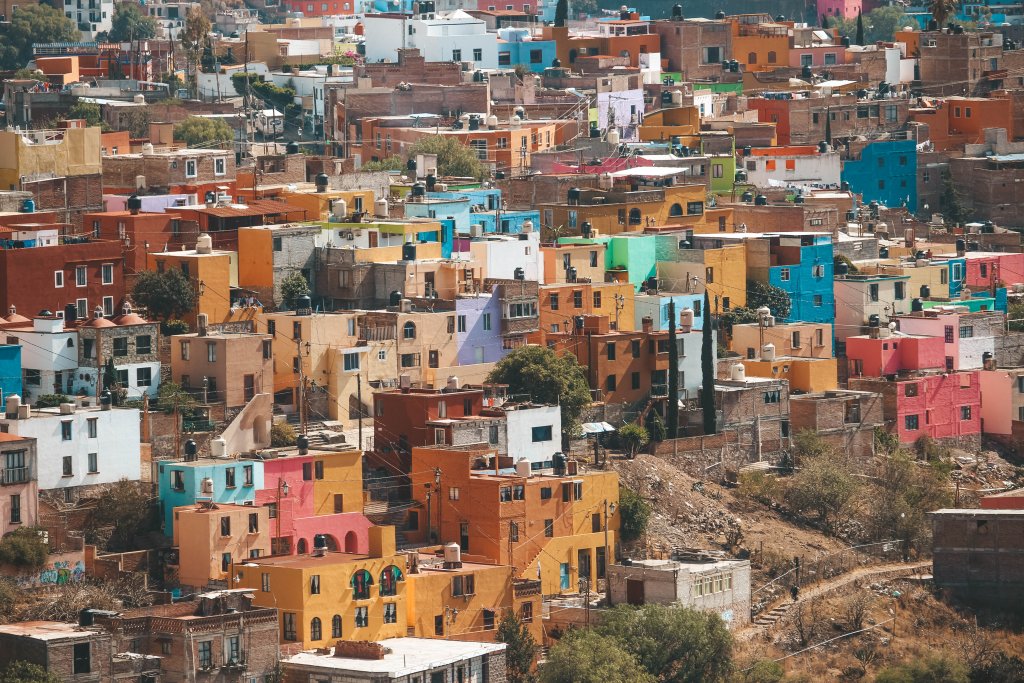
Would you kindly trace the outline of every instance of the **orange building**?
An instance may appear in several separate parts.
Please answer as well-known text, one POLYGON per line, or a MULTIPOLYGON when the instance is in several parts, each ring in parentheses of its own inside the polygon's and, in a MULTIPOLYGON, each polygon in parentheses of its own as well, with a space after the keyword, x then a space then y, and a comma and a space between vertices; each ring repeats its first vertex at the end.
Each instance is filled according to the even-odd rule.
POLYGON ((532 337, 531 342, 544 344, 548 334, 568 333, 577 315, 607 317, 609 330, 634 330, 634 301, 635 287, 629 282, 590 282, 579 280, 575 282, 540 286, 539 296, 539 331, 532 337))
POLYGON ((1008 140, 1014 140, 1016 135, 1024 132, 1014 130, 1015 101, 1012 95, 1006 92, 994 94, 992 98, 964 97, 950 97, 943 100, 935 100, 933 106, 910 109, 910 121, 928 125, 928 138, 934 146, 934 151, 962 150, 965 144, 984 143, 984 129, 1001 128, 1006 130, 1008 140))
POLYGON ((638 130, 641 141, 658 141, 667 140, 679 135, 683 138, 678 143, 688 147, 701 148, 699 108, 693 106, 684 106, 680 107, 671 107, 651 112, 645 115, 644 119, 638 130))
POLYGON ((641 55, 660 54, 660 36, 652 31, 649 22, 640 20, 639 14, 632 12, 625 18, 599 22, 597 31, 579 32, 570 35, 568 27, 546 26, 542 29, 541 40, 555 40, 557 58, 566 66, 574 64, 579 56, 604 56, 627 57, 630 67, 641 67, 641 55))
POLYGON ((606 254, 607 245, 603 243, 581 244, 573 243, 565 244, 556 243, 542 246, 544 276, 543 281, 548 284, 566 283, 574 279, 577 282, 603 282, 605 276, 606 254))
POLYGON ((417 527, 406 532, 407 537, 427 538, 428 530, 438 529, 441 543, 457 542, 464 560, 513 565, 516 578, 540 579, 543 595, 578 591, 579 578, 588 578, 592 585, 605 577, 606 560, 614 551, 619 526, 618 501, 618 475, 613 472, 583 472, 573 460, 564 464, 565 468, 537 473, 512 463, 510 458, 499 458, 495 450, 487 447, 421 447, 412 449, 412 495, 428 514, 416 515, 417 527), (439 482, 435 477, 435 468, 440 471, 439 482))
POLYGON ((234 566, 243 564, 256 557, 269 556, 271 549, 269 507, 211 503, 175 508, 173 515, 173 545, 179 549, 178 578, 180 585, 204 590, 211 581, 228 581, 234 566))
POLYGON ((769 14, 744 14, 729 17, 732 24, 732 54, 744 67, 744 71, 768 71, 776 68, 789 66, 790 35, 790 24, 774 22, 769 14))
POLYGON ((176 250, 187 244, 194 244, 198 236, 193 224, 183 228, 180 214, 168 212, 155 213, 126 211, 110 211, 99 213, 83 214, 83 228, 92 231, 93 236, 105 240, 120 240, 125 244, 124 255, 124 264, 127 272, 139 272, 147 269, 147 253, 154 252, 176 250))

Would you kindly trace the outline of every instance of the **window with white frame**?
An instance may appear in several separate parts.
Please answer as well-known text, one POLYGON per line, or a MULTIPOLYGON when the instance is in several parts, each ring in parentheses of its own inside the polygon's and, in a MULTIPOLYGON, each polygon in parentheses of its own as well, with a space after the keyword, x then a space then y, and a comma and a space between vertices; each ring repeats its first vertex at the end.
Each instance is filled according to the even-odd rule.
POLYGON ((81 265, 76 267, 75 271, 76 275, 76 287, 85 287, 87 284, 87 266, 81 265))
POLYGON ((226 158, 220 157, 214 159, 214 173, 218 176, 222 176, 226 174, 226 158))
POLYGON ((197 177, 197 160, 193 159, 187 159, 185 162, 185 178, 193 178, 197 177))
POLYGON ((64 285, 64 273, 62 270, 54 271, 54 288, 62 288, 64 285))

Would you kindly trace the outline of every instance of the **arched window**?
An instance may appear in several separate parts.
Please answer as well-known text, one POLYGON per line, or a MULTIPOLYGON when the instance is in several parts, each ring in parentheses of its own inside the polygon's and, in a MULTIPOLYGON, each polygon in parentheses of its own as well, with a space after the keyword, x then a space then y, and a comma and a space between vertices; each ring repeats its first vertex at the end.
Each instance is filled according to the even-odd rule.
POLYGON ((353 599, 361 600, 370 598, 370 592, 373 581, 372 575, 367 570, 359 570, 352 575, 351 586, 353 590, 353 599))
POLYGON ((669 216, 683 216, 683 209, 679 203, 674 203, 670 208, 669 216))
POLYGON ((757 64, 757 53, 755 52, 752 52, 748 53, 748 64, 757 64))
POLYGON ((310 627, 310 639, 314 641, 322 640, 322 625, 319 617, 315 617, 311 620, 310 627))
POLYGON ((413 322, 409 321, 404 324, 403 329, 403 337, 406 339, 415 339, 416 335, 416 327, 413 322))
POLYGON ((577 57, 577 50, 575 49, 570 49, 569 54, 569 63, 572 64, 576 61, 577 57))
POLYGON ((777 53, 774 51, 769 51, 767 56, 769 64, 775 64, 777 60, 777 53))
POLYGON ((301 555, 302 554, 306 554, 308 551, 308 544, 306 539, 299 539, 297 546, 297 553, 301 555))
POLYGON ((342 619, 340 615, 337 614, 332 617, 332 638, 338 638, 342 637, 342 619))
POLYGON ((634 208, 629 210, 629 225, 640 225, 642 222, 642 218, 640 209, 634 208))
POLYGON ((397 583, 404 580, 402 572, 397 566, 392 565, 385 568, 382 572, 380 578, 380 596, 393 596, 397 594, 397 583))

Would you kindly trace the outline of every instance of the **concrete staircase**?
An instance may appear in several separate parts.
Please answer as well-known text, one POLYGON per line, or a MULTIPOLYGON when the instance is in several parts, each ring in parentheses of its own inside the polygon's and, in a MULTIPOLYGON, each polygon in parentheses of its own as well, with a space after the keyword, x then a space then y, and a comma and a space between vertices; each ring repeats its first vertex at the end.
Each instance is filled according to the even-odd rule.
POLYGON ((760 614, 753 620, 753 624, 760 626, 774 626, 779 620, 783 618, 788 611, 791 603, 787 603, 782 605, 777 606, 768 612, 760 614))

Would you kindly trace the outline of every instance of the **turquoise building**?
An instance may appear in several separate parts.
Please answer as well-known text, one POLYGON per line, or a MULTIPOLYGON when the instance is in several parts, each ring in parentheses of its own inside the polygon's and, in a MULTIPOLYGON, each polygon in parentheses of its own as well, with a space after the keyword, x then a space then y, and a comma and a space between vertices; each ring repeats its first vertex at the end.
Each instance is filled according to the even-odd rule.
POLYGON ((264 487, 264 476, 263 463, 259 461, 211 458, 192 461, 163 461, 158 464, 158 489, 164 534, 170 537, 173 533, 173 512, 176 507, 194 505, 199 502, 207 502, 231 504, 245 504, 255 502, 255 492, 264 487))

